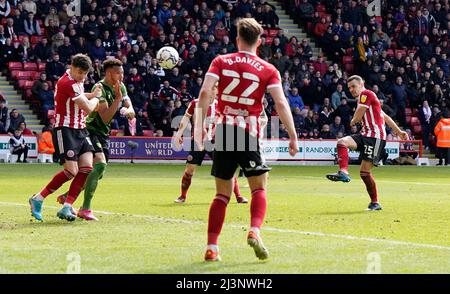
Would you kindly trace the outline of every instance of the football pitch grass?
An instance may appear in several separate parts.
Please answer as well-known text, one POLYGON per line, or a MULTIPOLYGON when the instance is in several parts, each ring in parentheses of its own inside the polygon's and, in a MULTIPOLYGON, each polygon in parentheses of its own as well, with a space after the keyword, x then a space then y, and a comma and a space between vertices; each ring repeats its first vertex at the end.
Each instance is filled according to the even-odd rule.
MULTIPOLYGON (((359 177, 358 167, 351 166, 352 181, 347 184, 330 182, 323 175, 336 171, 336 167, 274 166, 269 178, 268 195, 268 209, 262 235, 271 255, 267 261, 259 261, 246 243, 250 204, 238 204, 233 197, 228 207, 226 221, 219 240, 223 262, 217 263, 204 263, 203 258, 205 247, 209 205, 214 195, 214 183, 209 166, 200 167, 193 179, 187 202, 181 205, 172 202, 178 195, 184 165, 110 164, 94 198, 93 205, 100 222, 89 222, 78 219, 72 223, 56 218, 57 209, 56 196, 67 186, 47 198, 43 208, 44 223, 32 222, 27 201, 31 195, 42 188, 60 167, 56 165, 10 165, 0 164, 0 273, 65 273, 72 270, 75 261, 81 273, 363 273, 374 271, 384 273, 450 273, 450 168, 428 167, 381 167, 374 170, 383 211, 365 211, 369 201, 365 188, 359 177)), ((239 178, 242 195, 250 198, 245 178, 239 178)), ((81 195, 74 207, 79 207, 82 199, 81 195)))

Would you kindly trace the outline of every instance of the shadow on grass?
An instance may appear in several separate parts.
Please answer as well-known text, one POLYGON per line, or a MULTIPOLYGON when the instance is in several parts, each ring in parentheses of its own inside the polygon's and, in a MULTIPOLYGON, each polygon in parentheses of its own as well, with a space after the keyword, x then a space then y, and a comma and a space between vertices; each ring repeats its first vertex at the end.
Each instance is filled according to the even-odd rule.
POLYGON ((184 264, 176 266, 172 268, 164 269, 157 271, 151 271, 143 270, 135 273, 160 274, 197 274, 220 273, 233 271, 233 269, 239 269, 235 272, 244 273, 258 273, 258 266, 263 266, 271 261, 260 261, 256 260, 251 262, 239 262, 227 263, 226 261, 218 262, 210 262, 202 261, 191 263, 184 264))
POLYGON ((206 203, 200 203, 196 202, 192 203, 189 202, 185 203, 173 203, 155 204, 151 204, 151 206, 157 207, 161 207, 165 208, 170 207, 181 207, 198 206, 210 206, 211 203, 210 202, 206 203))
POLYGON ((358 210, 356 211, 343 211, 339 212, 333 211, 318 213, 315 215, 355 215, 366 214, 370 213, 370 211, 358 210))

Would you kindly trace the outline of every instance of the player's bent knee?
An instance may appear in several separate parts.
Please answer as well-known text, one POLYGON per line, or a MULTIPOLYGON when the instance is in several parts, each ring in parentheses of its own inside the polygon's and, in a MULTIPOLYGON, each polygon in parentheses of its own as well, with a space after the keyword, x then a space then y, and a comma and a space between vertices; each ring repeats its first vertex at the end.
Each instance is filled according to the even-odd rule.
POLYGON ((106 163, 100 162, 101 163, 96 163, 94 167, 95 171, 98 173, 100 180, 103 176, 107 165, 106 163))

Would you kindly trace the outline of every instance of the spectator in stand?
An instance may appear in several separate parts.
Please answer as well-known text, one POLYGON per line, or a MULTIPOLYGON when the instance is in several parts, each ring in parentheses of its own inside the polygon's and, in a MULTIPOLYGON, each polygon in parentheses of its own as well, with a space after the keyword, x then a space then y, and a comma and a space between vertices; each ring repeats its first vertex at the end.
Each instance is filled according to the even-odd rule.
POLYGON ((307 22, 312 21, 314 12, 314 8, 312 4, 307 0, 303 0, 300 4, 299 1, 296 1, 296 9, 299 16, 299 18, 298 20, 302 22, 307 22))
POLYGON ((319 126, 322 126, 326 124, 329 126, 332 122, 332 115, 333 109, 329 106, 324 106, 321 111, 319 117, 319 126))
POLYGON ((22 135, 27 136, 33 136, 33 132, 28 128, 27 127, 25 122, 22 122, 19 124, 19 128, 22 133, 22 135))
POLYGON ((331 106, 336 110, 341 103, 342 98, 348 98, 343 90, 343 86, 340 84, 338 84, 335 92, 332 94, 331 99, 331 106))
POLYGON ((332 133, 333 138, 337 138, 338 134, 338 133, 345 134, 345 127, 341 122, 341 117, 337 116, 335 116, 333 124, 331 124, 330 129, 331 135, 332 133))
POLYGON ((438 149, 437 155, 439 159, 438 165, 450 165, 450 113, 448 110, 444 110, 442 118, 439 121, 434 129, 434 133, 437 138, 437 142, 436 145, 438 149))
POLYGON ((304 104, 301 96, 299 95, 297 87, 293 87, 288 97, 288 101, 292 112, 293 112, 295 108, 300 108, 298 109, 303 110, 304 106, 304 104))
POLYGON ((407 96, 406 92, 406 88, 401 77, 399 76, 398 76, 394 85, 392 88, 392 97, 393 103, 392 105, 397 118, 402 126, 406 126, 406 120, 405 116, 406 102, 407 96))
MULTIPOLYGON (((74 46, 72 45, 69 37, 66 37, 65 36, 63 45, 61 45, 58 49, 58 53, 60 58, 60 62, 64 63, 65 64, 69 63, 71 57, 76 54, 76 51, 74 46)), ((94 56, 90 56, 92 57, 96 58, 94 56)))
POLYGON ((431 128, 430 130, 432 111, 429 105, 427 100, 424 100, 422 106, 419 110, 419 116, 418 114, 421 123, 423 147, 426 149, 424 150, 429 150, 430 144, 429 140, 431 128))
POLYGON ((289 135, 285 126, 283 123, 280 123, 279 128, 279 139, 285 139, 285 140, 289 138, 289 135))
POLYGON ((51 46, 48 42, 48 39, 44 37, 34 48, 34 53, 33 53, 36 58, 37 63, 45 62, 49 61, 52 56, 52 51, 51 46))
POLYGON ((308 110, 307 117, 306 115, 305 122, 305 129, 309 132, 311 132, 315 129, 317 129, 319 125, 318 124, 317 116, 315 115, 313 110, 308 110))
POLYGON ((46 83, 47 83, 47 76, 45 72, 41 72, 40 77, 39 79, 35 81, 31 89, 32 92, 35 97, 37 97, 38 96, 40 91, 43 87, 43 84, 46 83))
POLYGON ((30 62, 35 60, 35 55, 34 57, 33 49, 29 41, 29 38, 25 36, 17 47, 17 55, 19 59, 23 62, 30 62))
POLYGON ((2 21, 9 16, 10 16, 11 10, 11 6, 8 1, 9 0, 0 0, 0 21, 2 21))
POLYGON ((8 63, 12 61, 17 60, 17 55, 16 48, 13 46, 11 38, 7 38, 5 42, 5 45, 0 45, 0 65, 2 68, 6 68, 8 63))
POLYGON ((36 19, 34 19, 34 14, 36 13, 30 12, 28 14, 28 18, 24 20, 24 28, 26 33, 30 36, 40 36, 41 34, 40 26, 39 25, 36 19))
POLYGON ((8 108, 6 105, 6 100, 2 97, 0 97, 0 134, 7 134, 8 132, 10 121, 10 117, 9 113, 8 108))
POLYGON ((47 78, 51 81, 55 82, 56 81, 64 74, 65 70, 64 64, 59 60, 59 54, 54 52, 53 56, 52 61, 47 63, 46 66, 46 70, 47 78))
POLYGON ((332 134, 330 130, 330 126, 328 124, 324 124, 321 129, 320 133, 319 134, 319 138, 322 139, 335 139, 336 137, 336 136, 332 134))
POLYGON ((54 154, 55 150, 52 137, 52 129, 51 124, 47 126, 43 127, 42 132, 38 137, 38 153, 41 154, 54 154))
POLYGON ((38 98, 41 103, 41 109, 45 115, 45 117, 49 109, 55 109, 54 100, 54 93, 49 87, 48 83, 44 82, 43 84, 42 82, 42 89, 39 91, 38 98))
POLYGON ((336 109, 334 113, 335 115, 340 117, 342 125, 344 126, 346 131, 350 128, 350 123, 353 113, 353 112, 350 106, 348 105, 346 97, 342 97, 341 100, 340 104, 336 109))
POLYGON ((293 112, 293 118, 295 127, 298 134, 305 128, 305 121, 304 117, 300 108, 296 107, 293 112))
POLYGON ((9 127, 7 131, 12 135, 19 127, 20 123, 25 121, 25 119, 23 115, 19 113, 16 109, 12 109, 10 113, 10 120, 9 127))
POLYGON ((176 89, 171 86, 168 80, 163 81, 163 85, 160 89, 157 95, 161 100, 167 102, 171 100, 176 100, 177 96, 178 98, 179 93, 176 89))
POLYGON ((100 40, 99 38, 95 40, 95 46, 91 47, 90 52, 89 50, 91 58, 100 60, 101 61, 105 60, 106 58, 106 51, 102 44, 101 38, 100 40))
POLYGON ((29 147, 26 145, 25 140, 22 134, 22 131, 18 128, 12 133, 15 135, 12 135, 9 141, 11 154, 18 155, 17 163, 18 162, 19 163, 24 162, 22 163, 27 163, 27 160, 29 147), (23 154, 23 161, 20 159, 23 154))
POLYGON ((327 31, 329 25, 330 24, 326 22, 326 18, 324 17, 322 17, 320 21, 320 23, 316 24, 315 28, 314 29, 314 35, 319 38, 324 36, 327 31))

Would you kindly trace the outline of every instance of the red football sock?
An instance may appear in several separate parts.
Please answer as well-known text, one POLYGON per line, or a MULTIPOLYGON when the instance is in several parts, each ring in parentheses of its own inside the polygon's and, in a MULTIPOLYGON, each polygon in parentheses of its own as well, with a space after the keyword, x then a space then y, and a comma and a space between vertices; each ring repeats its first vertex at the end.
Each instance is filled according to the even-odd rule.
POLYGON ((260 228, 264 220, 265 215, 267 206, 266 193, 265 189, 257 189, 253 191, 252 190, 251 208, 250 206, 251 214, 251 227, 255 227, 260 228))
POLYGON ((85 167, 80 167, 78 172, 71 184, 68 193, 67 197, 64 204, 68 204, 72 205, 74 203, 85 184, 87 178, 89 174, 92 170, 92 166, 89 166, 85 167))
POLYGON ((69 171, 65 170, 63 170, 55 175, 45 188, 40 192, 41 196, 45 198, 52 193, 57 190, 65 183, 75 177, 69 171))
POLYGON ((348 148, 344 145, 342 144, 338 144, 337 147, 338 158, 338 162, 340 170, 348 174, 348 161, 349 163, 348 148))
POLYGON ((187 193, 190 186, 191 185, 192 175, 189 174, 185 172, 182 178, 181 187, 181 196, 185 198, 187 197, 187 193))
POLYGON ((218 238, 222 228, 225 219, 226 209, 228 203, 230 198, 224 195, 218 194, 217 193, 210 207, 208 225, 208 245, 218 245, 218 238))
POLYGON ((360 175, 366 186, 367 191, 371 199, 372 204, 373 203, 377 203, 378 201, 377 194, 377 190, 375 181, 373 175, 369 172, 360 171, 360 175))
POLYGON ((237 198, 241 196, 240 190, 239 187, 238 181, 236 176, 234 176, 233 181, 233 190, 236 197, 237 198))

